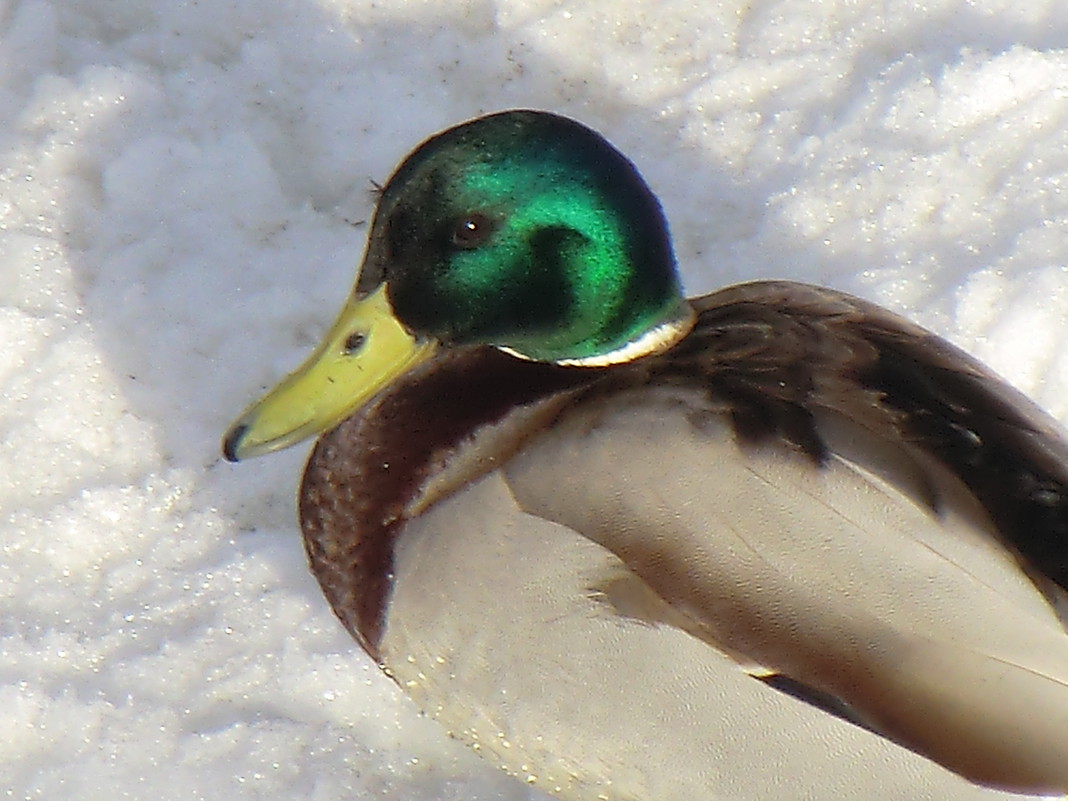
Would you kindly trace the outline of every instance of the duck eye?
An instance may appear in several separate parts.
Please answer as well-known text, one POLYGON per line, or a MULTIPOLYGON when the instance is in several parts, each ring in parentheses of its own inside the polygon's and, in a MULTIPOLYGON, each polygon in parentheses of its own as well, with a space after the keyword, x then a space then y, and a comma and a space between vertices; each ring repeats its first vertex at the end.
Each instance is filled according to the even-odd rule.
POLYGON ((464 216, 458 220, 453 229, 451 238, 452 244, 461 249, 473 249, 484 243, 492 232, 494 227, 494 221, 482 214, 475 213, 464 216))

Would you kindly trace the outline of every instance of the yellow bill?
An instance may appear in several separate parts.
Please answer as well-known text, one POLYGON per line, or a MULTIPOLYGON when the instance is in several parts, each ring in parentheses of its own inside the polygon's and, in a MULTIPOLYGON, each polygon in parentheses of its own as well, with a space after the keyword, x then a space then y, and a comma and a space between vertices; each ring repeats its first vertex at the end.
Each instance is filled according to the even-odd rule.
POLYGON ((384 284, 363 299, 350 298, 326 337, 309 359, 263 398, 248 408, 231 426, 223 441, 223 453, 228 460, 237 461, 282 449, 337 425, 395 378, 430 357, 436 347, 433 342, 420 342, 409 334, 393 315, 384 284))

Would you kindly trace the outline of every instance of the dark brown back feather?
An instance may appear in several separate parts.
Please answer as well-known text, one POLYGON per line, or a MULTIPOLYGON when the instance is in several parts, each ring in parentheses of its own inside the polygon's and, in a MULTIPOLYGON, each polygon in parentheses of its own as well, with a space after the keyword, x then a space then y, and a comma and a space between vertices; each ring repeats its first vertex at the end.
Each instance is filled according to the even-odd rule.
POLYGON ((701 313, 699 329, 683 344, 684 351, 706 355, 714 392, 756 395, 766 427, 756 430, 758 436, 779 435, 817 456, 818 430, 798 433, 797 429, 816 408, 833 409, 873 430, 886 430, 938 459, 964 482, 990 514, 1005 541, 1037 579, 1043 576, 1068 591, 1068 444, 1060 427, 1031 401, 966 353, 927 331, 875 305, 831 290, 786 282, 758 282, 729 288, 696 301, 701 313))

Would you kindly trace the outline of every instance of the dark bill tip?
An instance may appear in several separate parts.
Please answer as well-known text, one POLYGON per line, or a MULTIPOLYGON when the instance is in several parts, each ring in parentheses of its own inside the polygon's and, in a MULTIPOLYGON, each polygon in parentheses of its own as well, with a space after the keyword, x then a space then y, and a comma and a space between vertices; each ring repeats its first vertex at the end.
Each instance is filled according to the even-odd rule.
POLYGON ((224 439, 222 445, 222 451, 226 460, 230 462, 236 462, 240 461, 237 450, 244 435, 249 429, 248 424, 239 424, 234 426, 229 430, 224 439))

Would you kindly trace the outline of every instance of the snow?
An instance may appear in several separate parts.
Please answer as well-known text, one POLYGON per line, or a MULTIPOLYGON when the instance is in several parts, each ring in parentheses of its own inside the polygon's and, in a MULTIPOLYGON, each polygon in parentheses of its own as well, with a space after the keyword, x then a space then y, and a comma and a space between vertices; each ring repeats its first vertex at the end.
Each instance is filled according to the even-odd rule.
POLYGON ((372 208, 371 181, 384 179, 409 148, 440 128, 486 111, 515 106, 546 108, 581 118, 635 159, 666 205, 687 287, 695 293, 747 278, 780 277, 832 285, 898 310, 971 350, 1064 421, 1068 415, 1068 31, 1068 6, 1059 0, 843 3, 826 0, 585 2, 538 0, 372 2, 364 0, 220 0, 214 3, 89 0, 0 1, 0 427, 0 597, 0 787, 12 799, 541 798, 485 765, 422 718, 340 629, 308 572, 295 524, 294 493, 306 448, 232 467, 219 459, 219 437, 244 405, 302 359, 348 290, 372 208))

